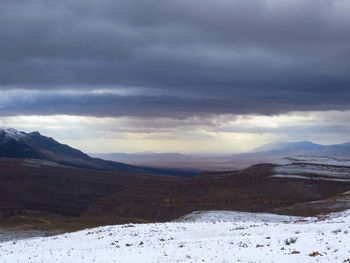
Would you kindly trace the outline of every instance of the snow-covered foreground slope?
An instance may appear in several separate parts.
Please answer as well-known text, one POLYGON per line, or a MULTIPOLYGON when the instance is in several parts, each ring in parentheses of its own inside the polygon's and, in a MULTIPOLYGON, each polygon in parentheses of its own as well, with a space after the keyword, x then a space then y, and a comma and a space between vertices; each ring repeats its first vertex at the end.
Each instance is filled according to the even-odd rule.
POLYGON ((292 223, 240 222, 182 222, 151 224, 129 225, 109 226, 46 238, 34 238, 13 242, 0 243, 1 262, 105 262, 217 262, 350 262, 350 211, 336 215, 324 220, 309 219, 292 223))

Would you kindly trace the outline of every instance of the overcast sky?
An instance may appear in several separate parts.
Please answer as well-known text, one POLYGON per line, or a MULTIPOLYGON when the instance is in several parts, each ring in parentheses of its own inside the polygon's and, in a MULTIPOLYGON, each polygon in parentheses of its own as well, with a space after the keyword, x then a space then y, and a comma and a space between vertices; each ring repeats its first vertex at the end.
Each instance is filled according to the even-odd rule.
POLYGON ((350 140, 349 136, 350 126, 350 1, 343 0, 118 0, 0 0, 0 126, 11 127, 27 131, 36 130, 89 152, 135 152, 139 151, 218 152, 234 152, 247 150, 263 143, 282 140, 308 140, 327 144, 350 140))

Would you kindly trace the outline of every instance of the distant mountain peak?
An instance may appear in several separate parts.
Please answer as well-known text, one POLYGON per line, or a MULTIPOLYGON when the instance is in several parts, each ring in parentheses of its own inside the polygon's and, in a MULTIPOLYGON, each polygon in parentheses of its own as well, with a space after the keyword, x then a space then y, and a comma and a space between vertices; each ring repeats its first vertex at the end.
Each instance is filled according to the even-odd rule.
POLYGON ((252 152, 262 152, 267 151, 286 150, 304 149, 303 150, 315 149, 323 147, 324 146, 308 141, 298 141, 294 142, 276 142, 263 145, 256 148, 251 151, 252 152))
POLYGON ((33 131, 35 132, 31 132, 28 134, 38 136, 43 136, 37 131, 33 131))

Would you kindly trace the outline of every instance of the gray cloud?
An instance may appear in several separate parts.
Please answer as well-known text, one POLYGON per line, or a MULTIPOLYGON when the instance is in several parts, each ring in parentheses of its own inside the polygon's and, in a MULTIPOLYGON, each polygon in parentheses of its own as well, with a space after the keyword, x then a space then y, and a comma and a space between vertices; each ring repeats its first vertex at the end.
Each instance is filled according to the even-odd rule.
POLYGON ((326 94, 312 94, 314 100, 310 100, 303 92, 277 93, 263 95, 264 91, 259 90, 255 93, 250 93, 249 89, 247 90, 241 89, 239 94, 224 95, 217 95, 213 93, 212 96, 200 96, 196 97, 190 92, 187 97, 174 95, 170 96, 162 95, 143 94, 121 95, 111 90, 89 92, 35 91, 36 92, 20 90, 9 94, 0 100, 0 116, 25 115, 48 115, 61 114, 72 115, 107 116, 111 117, 122 116, 172 117, 175 118, 184 118, 190 116, 195 116, 217 114, 252 114, 250 113, 270 115, 277 113, 285 113, 296 109, 303 111, 335 109, 344 110, 348 108, 348 97, 337 94, 327 94, 327 100, 323 99, 326 94))
POLYGON ((0 100, 1 116, 24 114, 64 114, 106 116, 167 116, 181 118, 194 115, 227 113, 240 114, 256 113, 263 114, 272 114, 298 110, 343 110, 349 108, 350 86, 350 4, 346 1, 298 0, 294 1, 260 0, 211 1, 207 0, 146 1, 78 0, 73 1, 33 0, 2 0, 0 4, 0 90, 15 91, 6 99, 0 100), (72 90, 91 90, 136 87, 139 93, 125 95, 105 93, 60 93, 68 88, 72 90), (20 93, 24 89, 30 90, 25 96, 20 93))

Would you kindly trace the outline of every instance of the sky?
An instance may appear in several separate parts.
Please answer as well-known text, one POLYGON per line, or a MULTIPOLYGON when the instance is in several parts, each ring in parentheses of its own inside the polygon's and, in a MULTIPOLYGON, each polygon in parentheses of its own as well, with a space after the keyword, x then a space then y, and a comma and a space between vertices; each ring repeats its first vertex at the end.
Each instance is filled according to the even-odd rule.
POLYGON ((310 140, 317 143, 328 144, 349 141, 350 120, 350 1, 345 0, 118 0, 0 0, 0 127, 10 127, 25 131, 37 131, 88 152, 237 152, 249 150, 262 144, 278 141, 310 140))

